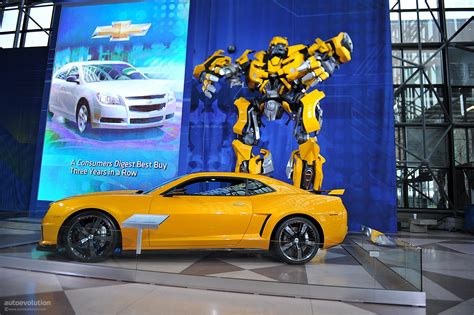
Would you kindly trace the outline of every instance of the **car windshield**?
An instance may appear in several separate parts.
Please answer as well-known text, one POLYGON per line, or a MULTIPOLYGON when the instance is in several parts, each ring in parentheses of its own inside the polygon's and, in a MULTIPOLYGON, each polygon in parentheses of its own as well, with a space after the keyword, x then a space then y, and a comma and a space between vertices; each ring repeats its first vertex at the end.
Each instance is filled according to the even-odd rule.
POLYGON ((97 64, 83 65, 84 79, 87 82, 114 81, 117 80, 141 80, 146 79, 139 71, 130 65, 121 63, 115 64, 97 64))
POLYGON ((152 192, 170 183, 183 177, 185 175, 181 175, 170 179, 162 183, 158 186, 151 189, 147 191, 143 192, 143 194, 147 194, 152 192))

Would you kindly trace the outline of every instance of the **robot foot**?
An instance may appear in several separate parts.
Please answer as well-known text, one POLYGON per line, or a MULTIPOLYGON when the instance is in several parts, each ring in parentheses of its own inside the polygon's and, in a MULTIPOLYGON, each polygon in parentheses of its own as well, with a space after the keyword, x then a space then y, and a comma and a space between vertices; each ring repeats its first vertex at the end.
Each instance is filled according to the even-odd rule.
POLYGON ((235 140, 232 142, 232 146, 236 155, 237 159, 235 168, 235 172, 247 173, 256 174, 268 174, 274 171, 272 157, 270 151, 265 149, 260 149, 260 154, 256 155, 252 154, 252 146, 244 144, 239 140, 235 140))

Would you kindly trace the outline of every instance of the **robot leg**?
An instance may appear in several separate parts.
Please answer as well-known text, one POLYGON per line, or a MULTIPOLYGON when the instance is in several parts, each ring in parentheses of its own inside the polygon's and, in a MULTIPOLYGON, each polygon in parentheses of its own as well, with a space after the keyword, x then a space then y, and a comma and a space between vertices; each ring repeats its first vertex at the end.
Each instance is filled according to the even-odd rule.
POLYGON ((237 134, 237 139, 232 142, 232 147, 234 150, 237 160, 235 167, 235 172, 257 174, 266 174, 273 171, 273 167, 272 156, 269 150, 260 149, 260 154, 256 155, 252 153, 253 146, 257 145, 260 138, 260 129, 258 105, 256 102, 252 103, 244 98, 242 97, 235 100, 234 104, 237 108, 239 116, 232 130, 237 134))
POLYGON ((291 157, 288 163, 286 171, 288 178, 292 180, 294 186, 307 190, 311 189, 311 185, 314 190, 320 190, 322 185, 323 177, 323 172, 322 167, 325 162, 324 158, 320 153, 320 147, 314 138, 311 138, 299 145, 299 149, 292 152, 291 157))
POLYGON ((249 173, 254 174, 267 174, 273 172, 273 164, 271 154, 269 150, 264 149, 260 149, 260 154, 256 155, 252 154, 252 146, 246 144, 241 142, 241 141, 237 139, 232 142, 232 146, 236 155, 237 161, 236 160, 235 172, 249 173))

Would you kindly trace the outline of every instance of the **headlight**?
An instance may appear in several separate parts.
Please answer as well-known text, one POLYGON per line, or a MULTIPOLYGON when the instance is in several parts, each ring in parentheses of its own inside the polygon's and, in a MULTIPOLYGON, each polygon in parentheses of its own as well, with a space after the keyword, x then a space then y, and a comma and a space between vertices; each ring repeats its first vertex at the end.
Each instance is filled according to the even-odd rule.
POLYGON ((176 100, 174 94, 171 90, 167 89, 169 90, 166 91, 167 103, 171 103, 175 101, 176 100))
POLYGON ((100 92, 98 93, 97 94, 97 98, 100 103, 108 105, 120 105, 121 103, 120 99, 118 96, 110 93, 100 92))

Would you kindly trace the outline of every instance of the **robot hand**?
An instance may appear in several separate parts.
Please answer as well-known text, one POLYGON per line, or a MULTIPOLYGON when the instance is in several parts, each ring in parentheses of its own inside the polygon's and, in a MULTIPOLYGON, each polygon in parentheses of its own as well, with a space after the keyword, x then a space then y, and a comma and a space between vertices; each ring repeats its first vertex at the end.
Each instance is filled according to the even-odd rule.
POLYGON ((209 72, 202 72, 199 78, 199 81, 203 84, 202 86, 202 90, 204 93, 206 97, 211 98, 216 91, 216 87, 212 84, 219 81, 219 77, 209 72))
POLYGON ((219 74, 220 75, 226 78, 230 83, 230 87, 237 86, 243 86, 243 83, 241 79, 242 70, 238 64, 231 63, 231 64, 220 69, 219 74))
POLYGON ((231 65, 231 58, 224 55, 224 50, 218 50, 211 55, 204 63, 200 64, 195 67, 193 72, 193 76, 197 79, 203 84, 202 89, 206 97, 211 98, 216 89, 213 83, 218 82, 220 77, 222 76, 221 71, 227 68, 231 65))
POLYGON ((297 69, 300 72, 309 72, 301 78, 302 84, 313 86, 327 79, 332 72, 328 73, 325 66, 324 62, 322 63, 319 58, 312 56, 303 62, 297 69))

